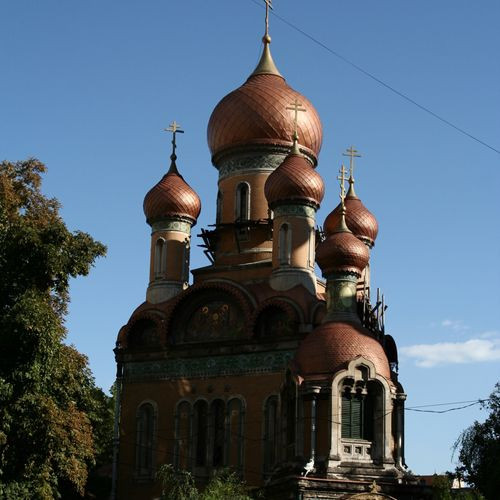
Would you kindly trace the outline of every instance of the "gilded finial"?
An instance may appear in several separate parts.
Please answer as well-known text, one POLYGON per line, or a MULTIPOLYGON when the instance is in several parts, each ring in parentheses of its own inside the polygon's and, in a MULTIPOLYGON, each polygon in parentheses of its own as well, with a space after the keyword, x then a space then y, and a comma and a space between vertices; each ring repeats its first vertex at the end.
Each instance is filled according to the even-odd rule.
POLYGON ((348 228, 346 224, 345 217, 346 213, 345 200, 346 193, 345 192, 345 178, 346 170, 344 165, 342 163, 340 170, 339 169, 340 175, 336 177, 340 182, 340 188, 341 210, 341 216, 339 220, 338 226, 334 232, 352 232, 348 228))
POLYGON ((289 106, 285 109, 294 111, 294 130, 292 138, 293 140, 293 147, 291 153, 294 154, 300 154, 300 149, 299 151, 298 142, 299 137, 298 134, 298 111, 304 112, 308 111, 305 108, 301 107, 303 105, 295 98, 294 102, 289 106))
POLYGON ((170 155, 171 163, 168 173, 174 173, 178 174, 176 163, 177 156, 176 155, 176 133, 184 133, 184 130, 181 129, 179 124, 174 120, 164 131, 168 132, 172 132, 172 154, 170 155))
POLYGON ((357 150, 352 146, 345 151, 347 152, 342 155, 350 157, 349 176, 348 183, 349 181, 349 189, 347 195, 348 197, 352 197, 357 198, 354 188, 354 183, 355 183, 353 174, 354 168, 354 157, 361 157, 357 150))
POLYGON ((264 0, 265 4, 265 33, 262 39, 264 46, 263 52, 260 60, 257 66, 253 72, 251 76, 262 74, 271 74, 282 77, 277 68, 272 58, 269 46, 271 42, 271 38, 269 34, 269 10, 273 8, 272 5, 272 0, 264 0))

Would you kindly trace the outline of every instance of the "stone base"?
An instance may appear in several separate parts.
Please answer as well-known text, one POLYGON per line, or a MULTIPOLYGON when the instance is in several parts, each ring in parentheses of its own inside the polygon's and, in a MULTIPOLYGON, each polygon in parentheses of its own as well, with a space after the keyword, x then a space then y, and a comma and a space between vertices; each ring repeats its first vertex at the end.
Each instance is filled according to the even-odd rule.
POLYGON ((163 280, 156 282, 152 282, 148 287, 146 295, 146 301, 153 304, 164 302, 170 299, 175 296, 179 293, 184 289, 184 284, 180 282, 176 281, 169 281, 163 280))
POLYGON ((312 270, 300 268, 287 267, 289 268, 281 268, 274 270, 271 275, 269 283, 274 290, 281 291, 286 291, 298 285, 304 286, 311 294, 316 295, 316 280, 317 278, 312 270))

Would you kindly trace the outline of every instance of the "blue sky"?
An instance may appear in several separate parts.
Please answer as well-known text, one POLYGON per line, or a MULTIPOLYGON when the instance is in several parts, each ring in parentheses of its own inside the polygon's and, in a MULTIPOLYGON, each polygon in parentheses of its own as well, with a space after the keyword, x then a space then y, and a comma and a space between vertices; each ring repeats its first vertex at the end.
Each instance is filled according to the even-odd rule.
MULTIPOLYGON (((115 369, 112 351, 118 330, 144 298, 148 276, 149 230, 142 211, 143 196, 168 167, 169 137, 162 130, 175 118, 187 131, 178 139, 178 164, 186 179, 201 196, 203 209, 194 233, 214 222, 217 177, 206 143, 206 126, 212 109, 223 96, 241 84, 257 64, 263 31, 263 8, 251 0, 130 1, 122 0, 71 2, 20 0, 0 3, 0 69, 0 158, 13 160, 36 156, 48 165, 43 192, 62 201, 62 214, 70 228, 85 230, 108 246, 108 256, 97 263, 90 276, 72 282, 68 340, 87 355, 99 386, 110 388, 115 369)), ((400 354, 400 378, 408 394, 407 406, 471 400, 487 397, 500 376, 499 271, 499 155, 424 113, 271 16, 272 51, 276 64, 291 86, 311 99, 323 121, 324 141, 318 169, 328 189, 317 219, 321 223, 338 201, 337 173, 344 149, 353 144, 363 154, 356 171, 357 193, 378 219, 381 228, 372 256, 373 283, 384 291, 388 305, 386 326, 398 343, 400 354)), ((500 150, 500 61, 498 57, 500 5, 496 0, 454 0, 403 2, 394 0, 322 1, 275 0, 275 12, 404 94, 500 150)), ((452 468, 450 447, 462 429, 486 414, 473 407, 444 414, 406 413, 407 462, 413 471, 427 474, 452 468)), ((193 245, 192 268, 208 264, 203 253, 193 245)))

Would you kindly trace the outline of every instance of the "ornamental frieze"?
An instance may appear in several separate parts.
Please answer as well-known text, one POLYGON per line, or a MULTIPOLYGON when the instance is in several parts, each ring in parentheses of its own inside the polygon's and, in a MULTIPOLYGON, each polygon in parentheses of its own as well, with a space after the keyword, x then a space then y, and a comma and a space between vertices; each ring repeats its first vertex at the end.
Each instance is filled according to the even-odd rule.
POLYGON ((316 211, 313 207, 306 205, 292 204, 294 205, 280 205, 274 208, 274 217, 281 216, 301 216, 310 218, 314 219, 315 217, 316 211))
POLYGON ((274 170, 284 161, 286 154, 266 154, 264 155, 255 155, 241 156, 225 159, 219 167, 219 180, 238 173, 261 172, 271 172, 274 170))
POLYGON ((226 376, 227 375, 244 375, 284 371, 294 355, 294 351, 279 351, 275 352, 253 353, 208 357, 185 359, 171 359, 155 361, 131 362, 124 364, 124 379, 129 380, 148 378, 161 379, 169 379, 226 376))
POLYGON ((185 233, 189 235, 191 230, 191 224, 187 222, 179 220, 170 220, 166 219, 166 220, 157 221, 152 224, 152 232, 159 231, 163 231, 168 230, 177 231, 185 233))

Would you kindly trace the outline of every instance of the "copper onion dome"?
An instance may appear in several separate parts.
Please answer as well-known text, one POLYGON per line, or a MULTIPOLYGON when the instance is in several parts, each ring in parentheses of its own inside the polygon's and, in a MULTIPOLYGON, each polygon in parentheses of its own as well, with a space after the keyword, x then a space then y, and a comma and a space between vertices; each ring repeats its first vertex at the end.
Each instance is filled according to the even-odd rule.
POLYGON ((298 122, 298 132, 301 139, 300 149, 316 162, 322 143, 322 126, 317 112, 309 100, 289 86, 274 64, 269 49, 270 38, 267 34, 264 38, 264 50, 258 66, 243 85, 227 95, 217 104, 210 118, 207 131, 208 145, 213 156, 232 148, 253 145, 262 145, 291 146, 290 135, 290 123, 286 108, 290 103, 297 99, 308 112, 303 113, 298 122))
MULTIPOLYGON (((372 213, 366 208, 362 202, 356 195, 353 190, 350 189, 345 198, 346 214, 346 222, 347 226, 356 237, 367 243, 370 248, 374 245, 378 232, 378 222, 372 213)), ((324 224, 324 230, 327 235, 332 233, 338 225, 341 215, 341 203, 326 217, 324 224)))
POLYGON ((390 381, 390 369, 387 357, 381 344, 371 336, 370 332, 358 324, 345 322, 328 322, 321 325, 305 337, 298 349, 294 361, 295 367, 299 374, 305 378, 312 375, 333 374, 342 369, 346 368, 349 362, 359 356, 364 357, 375 365, 376 372, 390 381))
POLYGON ((311 203, 318 208, 324 196, 324 184, 322 178, 312 167, 310 163, 299 151, 296 142, 294 142, 294 148, 279 167, 271 173, 266 181, 264 188, 266 198, 271 207, 279 202, 298 200, 311 203))
POLYGON ((147 222, 151 224, 157 220, 170 217, 175 218, 186 218, 195 223, 200 212, 201 208, 201 202, 199 197, 196 193, 184 180, 178 171, 175 162, 175 155, 172 155, 172 162, 169 170, 162 178, 146 195, 144 200, 143 207, 147 222))

